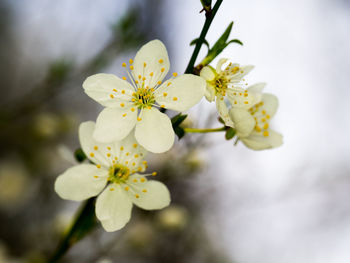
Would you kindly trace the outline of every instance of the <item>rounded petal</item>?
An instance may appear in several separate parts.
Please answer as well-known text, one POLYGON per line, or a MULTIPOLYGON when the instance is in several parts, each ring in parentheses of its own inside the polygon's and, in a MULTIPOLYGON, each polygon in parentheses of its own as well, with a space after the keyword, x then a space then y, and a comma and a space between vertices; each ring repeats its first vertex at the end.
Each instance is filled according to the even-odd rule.
POLYGON ((170 203, 170 194, 168 188, 162 183, 154 180, 148 181, 147 180, 143 182, 139 179, 139 175, 134 175, 129 177, 127 184, 130 186, 130 190, 128 192, 130 198, 135 205, 143 209, 148 210, 152 210, 161 209, 168 206, 170 203), (132 181, 136 178, 137 182, 132 181))
POLYGON ((237 88, 231 89, 227 91, 227 97, 230 102, 232 106, 232 107, 244 109, 248 110, 250 108, 254 105, 261 101, 262 96, 262 92, 258 92, 259 88, 263 87, 265 85, 261 83, 262 84, 257 84, 250 87, 253 88, 249 90, 249 89, 245 90, 241 88, 237 88))
POLYGON ((140 50, 137 53, 134 60, 132 73, 135 79, 144 78, 145 86, 153 87, 156 86, 158 81, 162 81, 166 75, 169 70, 170 66, 168 55, 166 48, 163 43, 159 40, 153 40, 142 46, 140 50))
POLYGON ((200 77, 204 78, 206 81, 210 81, 214 80, 215 76, 215 73, 213 68, 209 66, 207 66, 203 68, 200 73, 200 77))
POLYGON ((207 83, 206 90, 205 89, 205 94, 204 94, 206 99, 210 102, 214 101, 215 99, 215 88, 211 85, 207 83))
POLYGON ((139 144, 149 151, 156 153, 161 153, 166 151, 170 149, 174 142, 175 137, 171 122, 168 116, 162 113, 158 110, 154 108, 149 109, 144 109, 140 115, 142 120, 136 124, 135 133, 135 137, 139 144))
POLYGON ((263 93, 262 96, 261 102, 263 105, 262 104, 262 109, 266 111, 266 113, 272 117, 274 116, 278 108, 278 99, 275 95, 266 93, 263 93))
POLYGON ((226 126, 234 127, 234 125, 229 115, 229 111, 225 101, 224 102, 224 98, 220 95, 218 95, 216 102, 216 106, 219 114, 222 119, 224 122, 226 126))
POLYGON ((262 133, 253 132, 250 136, 244 138, 240 138, 243 143, 249 148, 253 149, 254 150, 261 150, 279 147, 283 144, 283 136, 279 133, 276 132, 272 130, 268 130, 268 136, 263 136, 262 133))
POLYGON ((112 165, 112 161, 110 157, 108 157, 108 153, 110 152, 109 148, 111 148, 112 144, 101 143, 96 141, 93 137, 93 133, 95 129, 95 123, 91 121, 87 121, 89 122, 84 122, 80 124, 79 129, 79 136, 80 144, 82 148, 88 159, 92 161, 95 165, 101 165, 106 168, 112 165))
POLYGON ((118 157, 118 163, 122 164, 128 167, 132 173, 139 171, 144 171, 146 168, 146 162, 143 161, 147 153, 146 149, 145 149, 136 141, 133 130, 126 138, 121 141, 114 143, 115 147, 112 147, 113 154, 118 157))
POLYGON ((79 201, 84 200, 97 195, 101 192, 107 183, 108 171, 104 169, 98 169, 95 165, 89 164, 81 164, 68 169, 56 179, 55 184, 55 190, 60 197, 68 200, 79 201))
POLYGON ((121 140, 125 138, 131 131, 134 127, 136 122, 137 116, 137 111, 131 111, 130 108, 123 109, 117 108, 105 108, 99 115, 96 121, 96 127, 93 136, 97 141, 104 143, 121 140))
POLYGON ((252 115, 246 110, 238 108, 232 108, 229 112, 231 118, 233 122, 238 136, 240 137, 244 137, 249 136, 249 135, 253 130, 255 126, 256 122, 252 115))
POLYGON ((104 74, 99 74, 93 75, 84 80, 83 87, 87 95, 104 106, 109 107, 119 107, 121 102, 129 102, 133 89, 132 85, 126 81, 119 78, 112 74, 104 74))
POLYGON ((131 216, 132 206, 132 202, 126 193, 126 191, 122 189, 120 185, 114 184, 110 184, 98 197, 96 203, 96 214, 97 218, 101 221, 103 228, 108 232, 112 232, 120 229, 124 227, 129 221, 131 216))
POLYGON ((217 73, 221 73, 222 71, 222 65, 228 61, 228 60, 227 58, 223 58, 219 60, 217 64, 216 69, 217 73))
POLYGON ((204 95, 206 86, 206 82, 203 78, 190 74, 185 74, 174 79, 166 81, 165 83, 154 92, 156 101, 158 103, 166 108, 181 112, 189 109, 200 101, 204 95))

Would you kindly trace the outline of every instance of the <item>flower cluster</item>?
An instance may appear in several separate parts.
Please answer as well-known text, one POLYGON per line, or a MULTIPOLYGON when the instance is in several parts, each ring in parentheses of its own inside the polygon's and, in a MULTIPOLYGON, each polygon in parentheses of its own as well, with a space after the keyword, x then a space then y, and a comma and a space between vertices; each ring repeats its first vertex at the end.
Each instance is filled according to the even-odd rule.
POLYGON ((215 70, 212 66, 207 66, 202 69, 200 74, 207 82, 205 97, 209 102, 216 101, 216 106, 219 114, 226 126, 235 128, 237 137, 248 147, 255 150, 260 150, 277 147, 282 144, 282 135, 270 129, 269 122, 277 110, 278 104, 278 99, 273 94, 262 93, 266 83, 258 83, 245 88, 246 85, 244 77, 253 69, 253 66, 242 66, 238 64, 229 63, 222 71, 222 67, 227 61, 227 59, 220 59, 215 70))
POLYGON ((97 74, 89 77, 82 83, 86 94, 105 107, 97 118, 96 123, 90 121, 80 124, 79 137, 81 146, 90 163, 79 164, 67 170, 56 179, 55 188, 58 195, 64 199, 79 201, 96 196, 96 215, 106 231, 115 231, 123 227, 130 219, 133 204, 146 210, 161 209, 169 205, 171 197, 166 186, 158 181, 146 179, 151 175, 156 175, 156 172, 145 174, 147 163, 144 159, 147 152, 162 153, 170 149, 174 143, 174 132, 171 121, 160 109, 169 109, 180 112, 186 111, 196 104, 205 96, 209 102, 215 101, 219 114, 226 126, 234 128, 238 139, 251 149, 259 150, 276 147, 282 144, 282 135, 270 129, 270 120, 277 110, 278 100, 274 95, 262 93, 265 84, 259 83, 246 88, 245 77, 254 67, 230 63, 223 70, 222 68, 228 59, 220 59, 215 70, 212 66, 203 67, 199 77, 189 73, 179 76, 175 72, 170 79, 163 81, 170 67, 167 51, 161 40, 153 40, 143 46, 137 53, 134 60, 130 59, 128 64, 122 63, 130 82, 126 77, 119 78, 111 74, 97 74))

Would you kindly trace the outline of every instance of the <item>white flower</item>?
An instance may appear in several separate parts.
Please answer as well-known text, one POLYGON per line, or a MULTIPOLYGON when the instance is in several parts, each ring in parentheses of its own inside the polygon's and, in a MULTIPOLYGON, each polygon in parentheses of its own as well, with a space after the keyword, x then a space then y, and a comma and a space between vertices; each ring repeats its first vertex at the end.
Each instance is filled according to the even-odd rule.
POLYGON ((277 110, 278 106, 278 101, 277 97, 271 94, 263 93, 260 102, 248 109, 238 108, 232 107, 229 112, 230 117, 234 124, 238 138, 249 148, 256 150, 261 150, 270 148, 274 148, 282 145, 283 141, 282 135, 270 129, 269 124, 270 120, 275 114, 277 110))
MULTIPOLYGON (((199 102, 204 95, 206 82, 201 78, 191 74, 187 74, 177 77, 177 73, 173 73, 174 77, 162 83, 162 81, 168 72, 170 66, 167 51, 163 43, 158 40, 153 40, 144 45, 137 53, 134 60, 130 60, 130 66, 131 74, 127 71, 131 84, 126 81, 126 77, 120 78, 110 74, 98 74, 88 77, 83 84, 86 94, 101 104, 106 107, 98 116, 96 124, 96 128, 93 135, 96 140, 102 142, 109 142, 121 140, 127 136, 136 125, 135 132, 135 138, 143 147, 152 152, 158 153, 168 151, 174 143, 174 133, 169 117, 159 111, 156 107, 169 109, 182 112, 187 110, 199 102)), ((123 67, 126 67, 126 63, 123 63, 123 67)))
POLYGON ((154 180, 148 181, 145 175, 136 173, 146 170, 147 162, 143 160, 146 153, 145 149, 137 143, 132 133, 121 141, 108 144, 98 142, 93 139, 92 134, 95 127, 94 122, 85 122, 80 125, 79 132, 79 137, 82 148, 84 152, 93 164, 80 164, 68 169, 58 177, 55 183, 55 190, 61 198, 70 200, 79 201, 98 195, 96 203, 96 216, 101 221, 102 225, 107 232, 114 231, 122 228, 130 220, 132 204, 147 210, 161 209, 169 205, 170 201, 170 195, 167 187, 163 184, 154 180))
POLYGON ((227 98, 227 99, 233 107, 240 108, 248 108, 258 102, 261 98, 251 91, 245 90, 243 86, 248 85, 244 81, 243 77, 249 73, 254 67, 250 65, 246 66, 241 66, 238 64, 229 63, 224 70, 221 69, 223 64, 227 62, 227 59, 220 59, 215 70, 210 66, 206 66, 201 70, 200 75, 202 77, 207 81, 205 97, 210 102, 216 100, 216 106, 219 114, 227 126, 234 127, 228 113, 228 108, 224 99, 227 98))

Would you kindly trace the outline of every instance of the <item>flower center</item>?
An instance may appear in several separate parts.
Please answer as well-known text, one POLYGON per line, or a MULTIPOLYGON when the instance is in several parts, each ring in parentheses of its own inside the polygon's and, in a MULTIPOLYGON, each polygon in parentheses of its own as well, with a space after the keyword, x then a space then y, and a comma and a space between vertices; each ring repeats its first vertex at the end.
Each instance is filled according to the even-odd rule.
POLYGON ((256 132, 261 133, 265 137, 269 136, 269 130, 268 132, 270 116, 271 115, 267 114, 266 110, 261 107, 264 105, 264 102, 260 102, 249 109, 250 114, 254 117, 256 124, 254 128, 256 132))
POLYGON ((216 79, 212 80, 211 85, 215 87, 215 91, 223 96, 225 96, 229 81, 226 77, 220 74, 219 74, 214 78, 216 79))
POLYGON ((109 174, 108 181, 114 183, 125 183, 128 178, 130 174, 130 169, 127 167, 123 165, 119 164, 115 164, 109 168, 109 174))
POLYGON ((133 93, 132 101, 134 102, 135 106, 136 106, 141 109, 144 108, 151 108, 154 103, 155 103, 155 99, 154 94, 153 95, 154 89, 152 88, 146 88, 140 87, 142 88, 138 88, 136 92, 133 93))

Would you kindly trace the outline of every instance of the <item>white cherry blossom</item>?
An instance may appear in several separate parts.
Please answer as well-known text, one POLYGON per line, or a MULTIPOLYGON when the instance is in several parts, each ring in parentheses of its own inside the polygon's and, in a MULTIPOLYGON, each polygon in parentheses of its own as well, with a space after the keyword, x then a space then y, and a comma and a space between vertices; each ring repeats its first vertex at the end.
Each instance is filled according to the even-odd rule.
POLYGON ((101 222, 105 230, 109 232, 121 229, 130 219, 133 204, 146 210, 162 209, 170 204, 170 195, 166 186, 158 181, 148 180, 147 176, 156 174, 139 174, 147 168, 147 162, 143 160, 147 152, 143 147, 139 145, 132 134, 128 135, 124 140, 112 143, 101 143, 96 141, 92 135, 95 128, 95 122, 85 122, 80 125, 79 132, 79 137, 82 148, 87 157, 94 164, 80 164, 68 169, 58 177, 55 183, 55 190, 61 198, 69 200, 80 201, 99 195, 96 201, 96 216, 101 222))
POLYGON ((225 64, 228 59, 224 58, 219 60, 215 69, 208 65, 201 70, 200 75, 202 77, 206 80, 206 88, 205 97, 209 102, 216 101, 216 106, 219 114, 227 126, 233 127, 233 123, 229 116, 227 103, 224 98, 234 107, 239 108, 249 108, 261 99, 254 91, 245 89, 246 83, 245 84, 244 76, 248 74, 254 67, 250 65, 244 66, 234 63, 229 63, 222 71, 223 64, 225 64))
POLYGON ((278 147, 283 144, 283 139, 282 135, 270 129, 270 120, 275 114, 277 110, 278 106, 278 100, 276 96, 267 93, 263 93, 261 97, 261 101, 248 109, 238 108, 232 107, 229 112, 230 117, 235 127, 238 138, 249 148, 256 150, 260 150, 278 147))
MULTIPOLYGON (((124 139, 135 127, 135 137, 138 142, 149 151, 157 153, 165 152, 171 148, 174 142, 174 133, 169 117, 157 109, 161 108, 165 108, 181 112, 187 110, 199 102, 204 95, 206 83, 201 77, 190 74, 186 74, 179 76, 174 72, 172 78, 163 82, 164 77, 167 75, 170 65, 167 51, 163 43, 158 40, 153 40, 144 45, 137 53, 134 59, 129 61, 127 72, 128 77, 131 83, 127 82, 125 77, 119 78, 111 74, 98 74, 88 77, 82 85, 87 95, 106 107, 99 115, 96 122, 96 128, 93 135, 95 139, 101 142, 110 142, 124 139)), ((127 64, 123 62, 122 66, 127 68, 127 64)))

